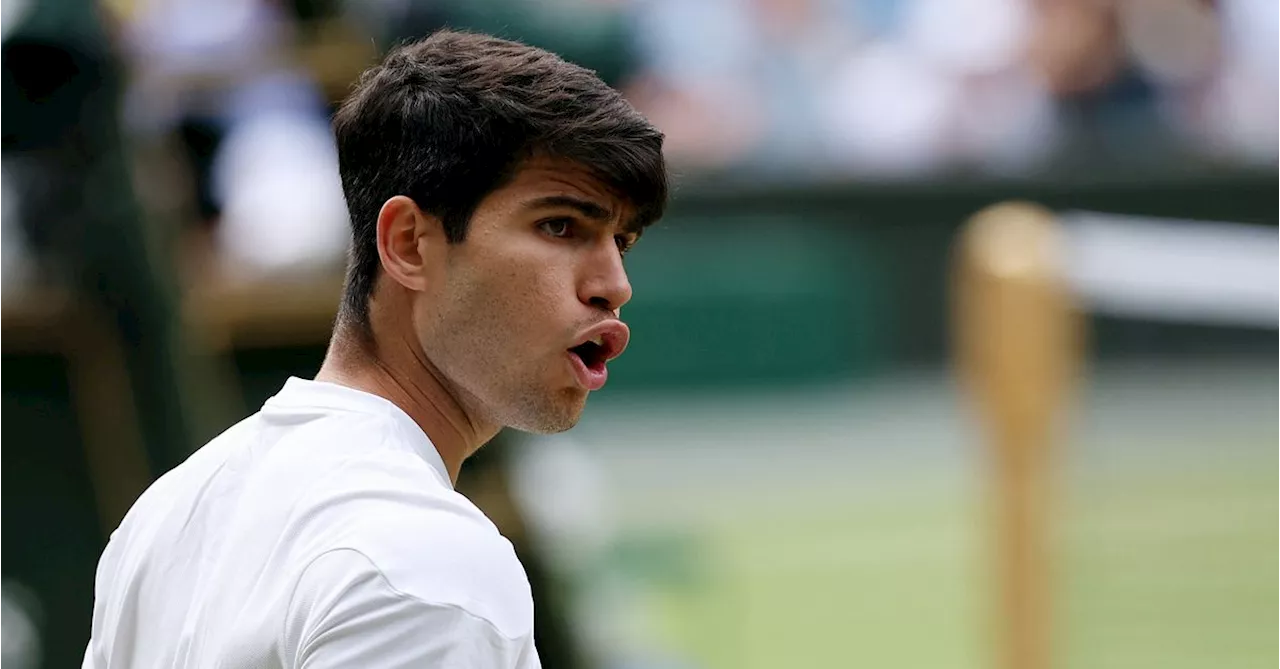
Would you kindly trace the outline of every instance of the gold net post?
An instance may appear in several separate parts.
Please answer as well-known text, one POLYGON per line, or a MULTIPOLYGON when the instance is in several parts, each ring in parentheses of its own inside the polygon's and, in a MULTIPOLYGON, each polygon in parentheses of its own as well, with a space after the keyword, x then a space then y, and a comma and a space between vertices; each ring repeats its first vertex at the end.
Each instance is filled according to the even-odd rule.
POLYGON ((954 267, 953 318, 955 353, 962 387, 976 409, 989 444, 993 470, 995 548, 999 592, 998 665, 1005 669, 1046 669, 1050 665, 1049 460, 1055 416, 1063 406, 1080 357, 1080 319, 1066 284, 1061 234, 1052 212, 1035 205, 1015 202, 996 205, 979 212, 967 222, 958 240, 954 267))

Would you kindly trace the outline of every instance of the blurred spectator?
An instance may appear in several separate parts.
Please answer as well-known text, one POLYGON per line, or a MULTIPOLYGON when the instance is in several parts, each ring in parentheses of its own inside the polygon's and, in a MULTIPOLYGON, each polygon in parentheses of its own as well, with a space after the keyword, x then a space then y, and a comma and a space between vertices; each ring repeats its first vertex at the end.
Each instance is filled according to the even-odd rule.
POLYGON ((288 53, 298 40, 297 17, 336 16, 385 46, 449 25, 514 37, 550 49, 618 84, 667 134, 672 161, 681 169, 723 171, 801 179, 839 173, 862 177, 907 177, 974 167, 998 175, 1048 170, 1059 164, 1164 165, 1169 157, 1202 153, 1215 159, 1275 163, 1275 4, 1266 0, 709 0, 557 0, 549 3, 524 0, 326 0, 199 2, 192 0, 116 0, 127 20, 137 68, 130 117, 136 127, 153 132, 181 132, 198 172, 200 212, 212 221, 237 204, 220 239, 224 250, 253 266, 283 267, 337 254, 335 193, 318 175, 334 159, 323 147, 324 87, 288 53), (214 157, 221 140, 236 127, 269 113, 268 128, 288 124, 300 139, 272 149, 255 140, 239 143, 240 159, 214 157), (306 218, 324 221, 311 249, 284 250, 268 236, 259 236, 262 217, 279 218, 282 231, 306 218), (250 203, 287 187, 319 193, 310 212, 250 203), (215 167, 245 161, 277 176, 216 177, 242 171, 215 167), (314 165, 314 175, 290 166, 314 165))
POLYGON ((1174 109, 1174 117, 1197 142, 1213 153, 1239 157, 1252 162, 1275 165, 1277 155, 1278 129, 1277 119, 1280 114, 1280 70, 1276 56, 1280 18, 1280 4, 1263 0, 1224 0, 1218 3, 1220 15, 1217 42, 1221 49, 1216 60, 1217 67, 1196 87, 1187 92, 1184 103, 1174 109))
POLYGON ((632 4, 646 69, 631 85, 632 98, 668 132, 672 161, 692 169, 747 167, 751 172, 801 175, 833 171, 864 176, 911 176, 974 165, 995 173, 1045 169, 1063 150, 1092 164, 1153 162, 1200 147, 1239 160, 1275 162, 1275 3, 1259 0, 1116 0, 800 0, 712 0, 692 4, 667 0, 637 0, 632 4))
POLYGON ((631 75, 637 64, 625 0, 545 0, 538 2, 525 0, 334 0, 344 14, 357 22, 378 38, 384 48, 397 42, 421 37, 444 26, 478 31, 520 41, 547 49, 573 62, 593 70, 606 82, 615 85, 631 75))
POLYGON ((833 60, 852 45, 839 24, 823 20, 824 6, 808 1, 790 3, 759 0, 713 0, 693 4, 676 0, 650 0, 636 3, 637 31, 646 65, 645 73, 633 84, 632 98, 668 135, 667 149, 673 162, 694 167, 721 167, 746 160, 758 167, 795 167, 801 156, 813 156, 818 141, 814 92, 833 60), (831 26, 831 31, 816 30, 821 25, 831 26))
POLYGON ((337 175, 337 158, 328 127, 328 102, 312 73, 295 64, 290 51, 296 44, 296 18, 279 3, 255 0, 209 3, 196 0, 143 0, 119 4, 133 73, 125 120, 138 136, 154 138, 180 134, 195 172, 197 210, 213 230, 220 257, 235 266, 237 274, 332 267, 341 262, 347 241, 346 212, 337 175))

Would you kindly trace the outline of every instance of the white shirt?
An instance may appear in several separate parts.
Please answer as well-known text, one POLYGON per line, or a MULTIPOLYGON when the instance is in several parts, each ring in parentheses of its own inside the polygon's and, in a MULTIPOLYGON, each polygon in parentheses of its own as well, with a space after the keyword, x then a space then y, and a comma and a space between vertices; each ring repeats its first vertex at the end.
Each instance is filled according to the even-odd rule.
POLYGON ((154 483, 138 500, 109 540, 97 570, 91 639, 83 662, 84 669, 167 668, 219 668, 443 667, 532 669, 541 666, 533 642, 533 607, 528 581, 511 545, 470 501, 453 490, 440 455, 417 425, 390 401, 343 386, 294 378, 257 413, 228 430, 154 483))

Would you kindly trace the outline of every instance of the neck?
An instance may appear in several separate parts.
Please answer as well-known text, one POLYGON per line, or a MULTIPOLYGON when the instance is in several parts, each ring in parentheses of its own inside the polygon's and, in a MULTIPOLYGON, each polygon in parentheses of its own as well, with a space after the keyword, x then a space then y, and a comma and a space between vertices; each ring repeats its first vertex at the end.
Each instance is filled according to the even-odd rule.
POLYGON ((363 338, 352 332, 350 327, 339 324, 336 328, 325 360, 315 380, 342 385, 383 397, 404 411, 423 431, 441 456, 451 481, 455 485, 463 461, 497 434, 499 427, 473 420, 463 408, 442 376, 426 358, 416 340, 410 337, 363 338))

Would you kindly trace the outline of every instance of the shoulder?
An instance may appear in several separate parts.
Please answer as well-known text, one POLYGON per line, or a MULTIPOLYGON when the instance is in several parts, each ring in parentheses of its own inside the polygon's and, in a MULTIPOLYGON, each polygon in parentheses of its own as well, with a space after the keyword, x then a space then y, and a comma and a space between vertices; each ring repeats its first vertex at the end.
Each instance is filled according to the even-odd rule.
POLYGON ((236 456, 237 451, 257 428, 256 415, 249 417, 230 427, 202 447, 194 451, 181 463, 161 475, 147 486, 131 506, 118 527, 112 533, 112 538, 135 525, 151 521, 155 515, 169 513, 183 496, 198 488, 236 456))
POLYGON ((346 547, 361 554, 395 591, 420 602, 462 610, 491 624, 505 637, 514 638, 531 632, 533 615, 531 590, 525 572, 512 546, 480 512, 463 499, 459 502, 447 496, 436 500, 436 505, 403 509, 399 512, 366 519, 359 529, 349 535, 346 547))
POLYGON ((513 630, 462 606, 423 599, 394 585, 374 560, 359 550, 346 548, 327 551, 314 558, 303 572, 289 604, 282 645, 288 666, 353 666, 537 667, 531 626, 513 630))
POLYGON ((294 509, 291 524, 305 549, 296 555, 305 562, 332 550, 348 550, 363 556, 394 590, 421 602, 462 609, 492 624, 508 636, 517 636, 532 628, 532 600, 527 578, 511 544, 472 502, 437 479, 425 461, 407 453, 362 453, 345 460, 317 482, 294 509))

